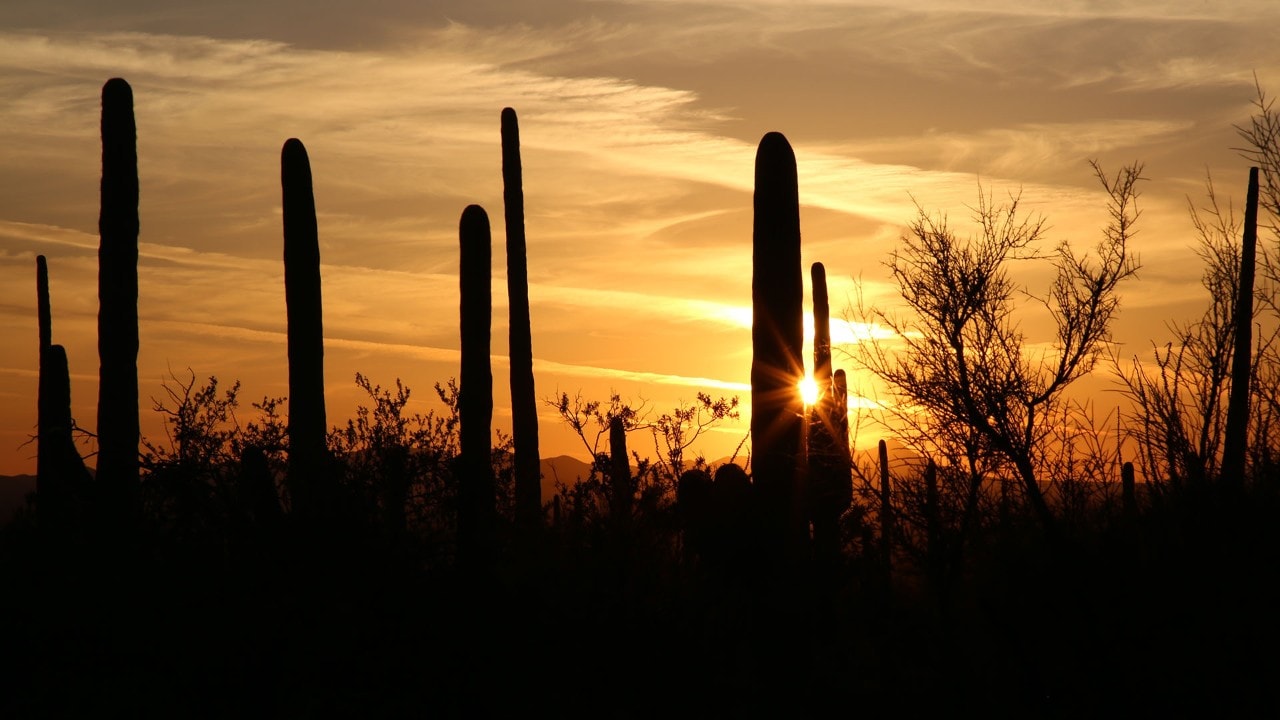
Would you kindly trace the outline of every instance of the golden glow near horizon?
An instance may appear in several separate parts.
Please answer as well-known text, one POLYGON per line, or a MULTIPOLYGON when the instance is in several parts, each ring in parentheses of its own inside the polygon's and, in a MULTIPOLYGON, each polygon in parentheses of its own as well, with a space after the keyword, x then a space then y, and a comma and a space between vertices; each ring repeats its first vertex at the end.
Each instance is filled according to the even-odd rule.
MULTIPOLYGON (((1201 199, 1207 167, 1221 196, 1242 196, 1247 169, 1232 127, 1248 119, 1255 81, 1280 94, 1280 51, 1271 38, 1280 6, 1259 0, 1219 7, 1193 0, 1058 4, 1052 12, 1005 0, 793 3, 597 2, 584 19, 581 3, 377 3, 337 0, 321 9, 287 2, 247 5, 234 14, 195 2, 154 14, 149 3, 127 0, 69 15, 45 0, 10 0, 0 5, 0 144, 0 372, 0 475, 33 471, 36 363, 34 257, 49 257, 54 341, 68 348, 74 417, 90 430, 96 416, 96 299, 100 89, 108 77, 123 76, 134 88, 141 190, 139 379, 145 435, 164 437, 152 405, 170 372, 242 382, 241 422, 252 419, 249 402, 286 393, 278 153, 285 138, 300 137, 311 155, 321 245, 329 418, 343 423, 362 401, 355 372, 387 387, 400 377, 414 391, 408 412, 437 409, 431 386, 457 376, 457 223, 463 207, 476 202, 488 210, 494 238, 494 425, 509 430, 499 112, 513 106, 520 118, 537 395, 607 399, 611 393, 663 413, 703 391, 742 398, 742 420, 707 435, 706 457, 730 455, 749 423, 752 176, 756 143, 768 130, 786 133, 798 156, 804 267, 821 260, 828 270, 835 347, 894 338, 884 326, 846 323, 844 310, 858 300, 898 310, 885 263, 918 203, 962 226, 980 186, 999 196, 1021 190, 1024 206, 1047 217, 1052 240, 1090 248, 1106 220, 1103 196, 1085 161, 1096 157, 1109 169, 1139 158, 1148 161, 1136 248, 1145 267, 1125 293, 1114 337, 1122 357, 1148 352, 1170 322, 1193 317, 1205 303, 1185 203, 1201 199), (279 21, 303 7, 311 20, 304 26, 279 21)), ((850 373, 852 413, 875 413, 889 397, 837 352, 835 364, 850 373)), ((540 426, 544 455, 581 454, 581 445, 545 407, 540 426)), ((1030 314, 1024 326, 1034 343, 1048 341, 1050 329, 1030 314)), ((1018 279, 1034 289, 1039 271, 1028 265, 1018 279)))
POLYGON ((818 386, 812 375, 806 375, 798 384, 798 389, 804 404, 807 408, 817 403, 820 394, 818 386))

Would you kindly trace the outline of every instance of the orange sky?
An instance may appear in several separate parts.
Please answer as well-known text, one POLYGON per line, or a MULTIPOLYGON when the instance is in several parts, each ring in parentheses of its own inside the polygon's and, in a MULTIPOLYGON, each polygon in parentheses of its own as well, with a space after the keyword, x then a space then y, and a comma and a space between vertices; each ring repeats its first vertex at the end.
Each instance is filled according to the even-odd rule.
MULTIPOLYGON (((286 393, 278 157, 285 138, 302 138, 312 159, 321 243, 329 421, 349 418, 360 399, 356 371, 385 386, 400 378, 415 391, 411 411, 433 409, 431 384, 457 375, 457 222, 469 202, 488 209, 495 238, 495 289, 503 288, 499 111, 511 105, 521 116, 536 383, 541 398, 563 391, 604 399, 611 390, 662 411, 702 390, 749 399, 751 183, 755 144, 769 130, 786 133, 799 162, 804 263, 825 263, 836 317, 860 278, 870 301, 892 302, 883 264, 918 202, 961 218, 980 184, 1000 194, 1021 189, 1024 204, 1049 218, 1049 240, 1092 246, 1105 220, 1103 197, 1086 162, 1095 157, 1112 170, 1136 159, 1147 164, 1137 249, 1144 267, 1125 293, 1116 335, 1122 355, 1142 354, 1203 304, 1186 198, 1202 199, 1206 169, 1238 206, 1247 172, 1233 127, 1250 115, 1255 72, 1263 87, 1280 94, 1279 6, 1272 2, 1054 2, 1054 10, 1027 10, 1025 2, 679 2, 334 0, 318 10, 303 2, 116 0, 107 11, 95 0, 5 0, 0 12, 0 321, 0 475, 33 471, 36 368, 34 257, 49 257, 55 342, 67 346, 73 377, 73 415, 89 429, 96 420, 96 271, 100 87, 111 76, 125 77, 134 86, 141 177, 140 376, 145 434, 163 434, 150 405, 168 371, 243 381, 243 402, 286 393)), ((578 452, 548 407, 541 418, 544 456, 578 452)), ((505 357, 494 357, 496 426, 509 429, 505 357)), ((731 452, 746 432, 746 414, 702 448, 712 458, 731 452)), ((506 355, 505 296, 494 295, 494 353, 506 355)), ((1084 387, 1098 393, 1110 387, 1105 367, 1084 387)))

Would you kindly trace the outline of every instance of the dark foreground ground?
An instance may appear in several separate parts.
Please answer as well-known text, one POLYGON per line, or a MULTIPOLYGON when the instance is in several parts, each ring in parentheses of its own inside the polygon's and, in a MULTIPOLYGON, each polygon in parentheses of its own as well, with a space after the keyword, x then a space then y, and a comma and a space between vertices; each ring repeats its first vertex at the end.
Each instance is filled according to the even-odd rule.
POLYGON ((463 576, 447 565, 427 569, 413 544, 334 528, 292 529, 238 536, 83 533, 53 540, 21 522, 5 528, 0 553, 0 645, 6 661, 0 717, 59 716, 484 717, 532 712, 560 717, 824 717, 875 712, 984 714, 989 717, 1175 716, 1280 717, 1280 532, 1272 506, 1255 504, 1210 517, 1149 518, 1132 526, 1051 542, 1033 532, 973 554, 967 570, 944 589, 899 562, 893 582, 887 585, 877 556, 851 554, 820 582, 807 572, 767 577, 755 567, 726 575, 624 544, 583 549, 550 543, 543 552, 512 550, 487 578, 463 576))

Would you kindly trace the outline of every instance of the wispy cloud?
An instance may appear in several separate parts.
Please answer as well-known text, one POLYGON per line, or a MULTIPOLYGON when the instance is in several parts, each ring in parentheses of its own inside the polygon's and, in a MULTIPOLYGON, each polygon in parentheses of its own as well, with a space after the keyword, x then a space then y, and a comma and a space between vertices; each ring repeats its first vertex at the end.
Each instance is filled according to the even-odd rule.
MULTIPOLYGON (((1095 237, 1105 210, 1083 160, 1098 153, 1110 162, 1152 152, 1154 177, 1142 239, 1147 283, 1126 297, 1126 307, 1165 307, 1186 288, 1182 193, 1197 191, 1204 161, 1184 147, 1218 147, 1247 100, 1253 72, 1280 71, 1269 29, 1280 12, 1269 3, 1138 2, 1030 4, 1012 2, 598 2, 587 20, 576 2, 496 10, 491 4, 379 1, 344 34, 336 16, 291 30, 274 21, 285 10, 234 0, 234 12, 121 0, 112 22, 92 23, 94 3, 75 1, 61 20, 45 4, 20 0, 0 12, 28 31, 0 31, 0 142, 7 150, 0 158, 0 325, 19 329, 30 324, 32 256, 46 252, 54 265, 55 328, 79 368, 94 366, 99 91, 105 78, 123 75, 135 88, 142 187, 142 312, 150 326, 140 362, 149 378, 186 352, 203 361, 254 363, 261 377, 280 375, 283 316, 278 156, 284 138, 300 137, 311 152, 320 218, 326 316, 338 376, 383 355, 445 373, 456 362, 457 220, 468 202, 488 208, 495 240, 495 351, 502 353, 503 263, 498 111, 512 105, 521 117, 535 345, 542 375, 684 388, 700 385, 741 392, 749 356, 751 187, 755 144, 765 131, 782 130, 792 139, 798 157, 806 259, 826 262, 835 305, 850 293, 855 275, 872 301, 893 298, 881 265, 916 206, 963 214, 980 183, 998 193, 1021 188, 1025 204, 1049 215, 1056 239, 1095 237)), ((13 374, 30 364, 29 347, 0 348, 0 369, 13 374)), ((849 328, 849 342, 872 329, 849 328)))

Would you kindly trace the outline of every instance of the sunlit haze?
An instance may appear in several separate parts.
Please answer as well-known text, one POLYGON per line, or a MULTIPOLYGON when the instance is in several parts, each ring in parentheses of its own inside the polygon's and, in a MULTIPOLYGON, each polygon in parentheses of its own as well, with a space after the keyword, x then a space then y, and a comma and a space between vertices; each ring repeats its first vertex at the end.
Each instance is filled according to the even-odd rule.
MULTIPOLYGON (((1280 93, 1280 5, 1269 0, 1065 2, 988 1, 828 2, 345 0, 331 2, 4 0, 0 10, 0 305, 0 474, 34 473, 37 363, 35 256, 48 257, 55 342, 68 348, 74 417, 89 430, 95 421, 100 91, 107 78, 124 77, 134 90, 141 189, 139 382, 144 435, 164 436, 153 402, 169 374, 242 382, 242 420, 252 418, 249 402, 287 394, 279 157, 286 138, 301 138, 311 156, 321 248, 328 418, 343 423, 364 399, 353 378, 358 371, 384 387, 400 379, 413 390, 410 413, 439 408, 432 386, 459 374, 458 220, 468 203, 487 208, 494 235, 494 425, 510 431, 499 113, 506 106, 520 114, 535 380, 540 399, 566 392, 606 401, 611 393, 659 414, 704 393, 742 397, 742 417, 704 436, 696 450, 713 459, 732 454, 747 431, 750 412, 752 175, 756 144, 770 130, 787 135, 798 161, 804 264, 824 262, 830 288, 835 366, 849 372, 851 404, 858 412, 889 401, 839 349, 870 338, 893 339, 884 326, 845 323, 846 308, 860 300, 892 308, 894 287, 884 265, 917 207, 946 212, 960 228, 981 188, 1000 198, 1020 191, 1023 205, 1048 219, 1048 240, 1092 248, 1107 220, 1104 194, 1089 166, 1145 162, 1136 250, 1143 269, 1125 289, 1114 337, 1121 357, 1144 356, 1206 303, 1187 204, 1203 202, 1206 175, 1240 208, 1248 171, 1234 126, 1247 122, 1257 90, 1280 93)), ((542 456, 583 453, 550 406, 540 416, 542 456)), ((1077 386, 1102 408, 1118 402, 1106 365, 1077 386)), ((1049 342, 1053 329, 1031 312, 1024 325, 1033 342, 1049 342)), ((1046 276, 1030 265, 1018 279, 1033 289, 1046 276)))

